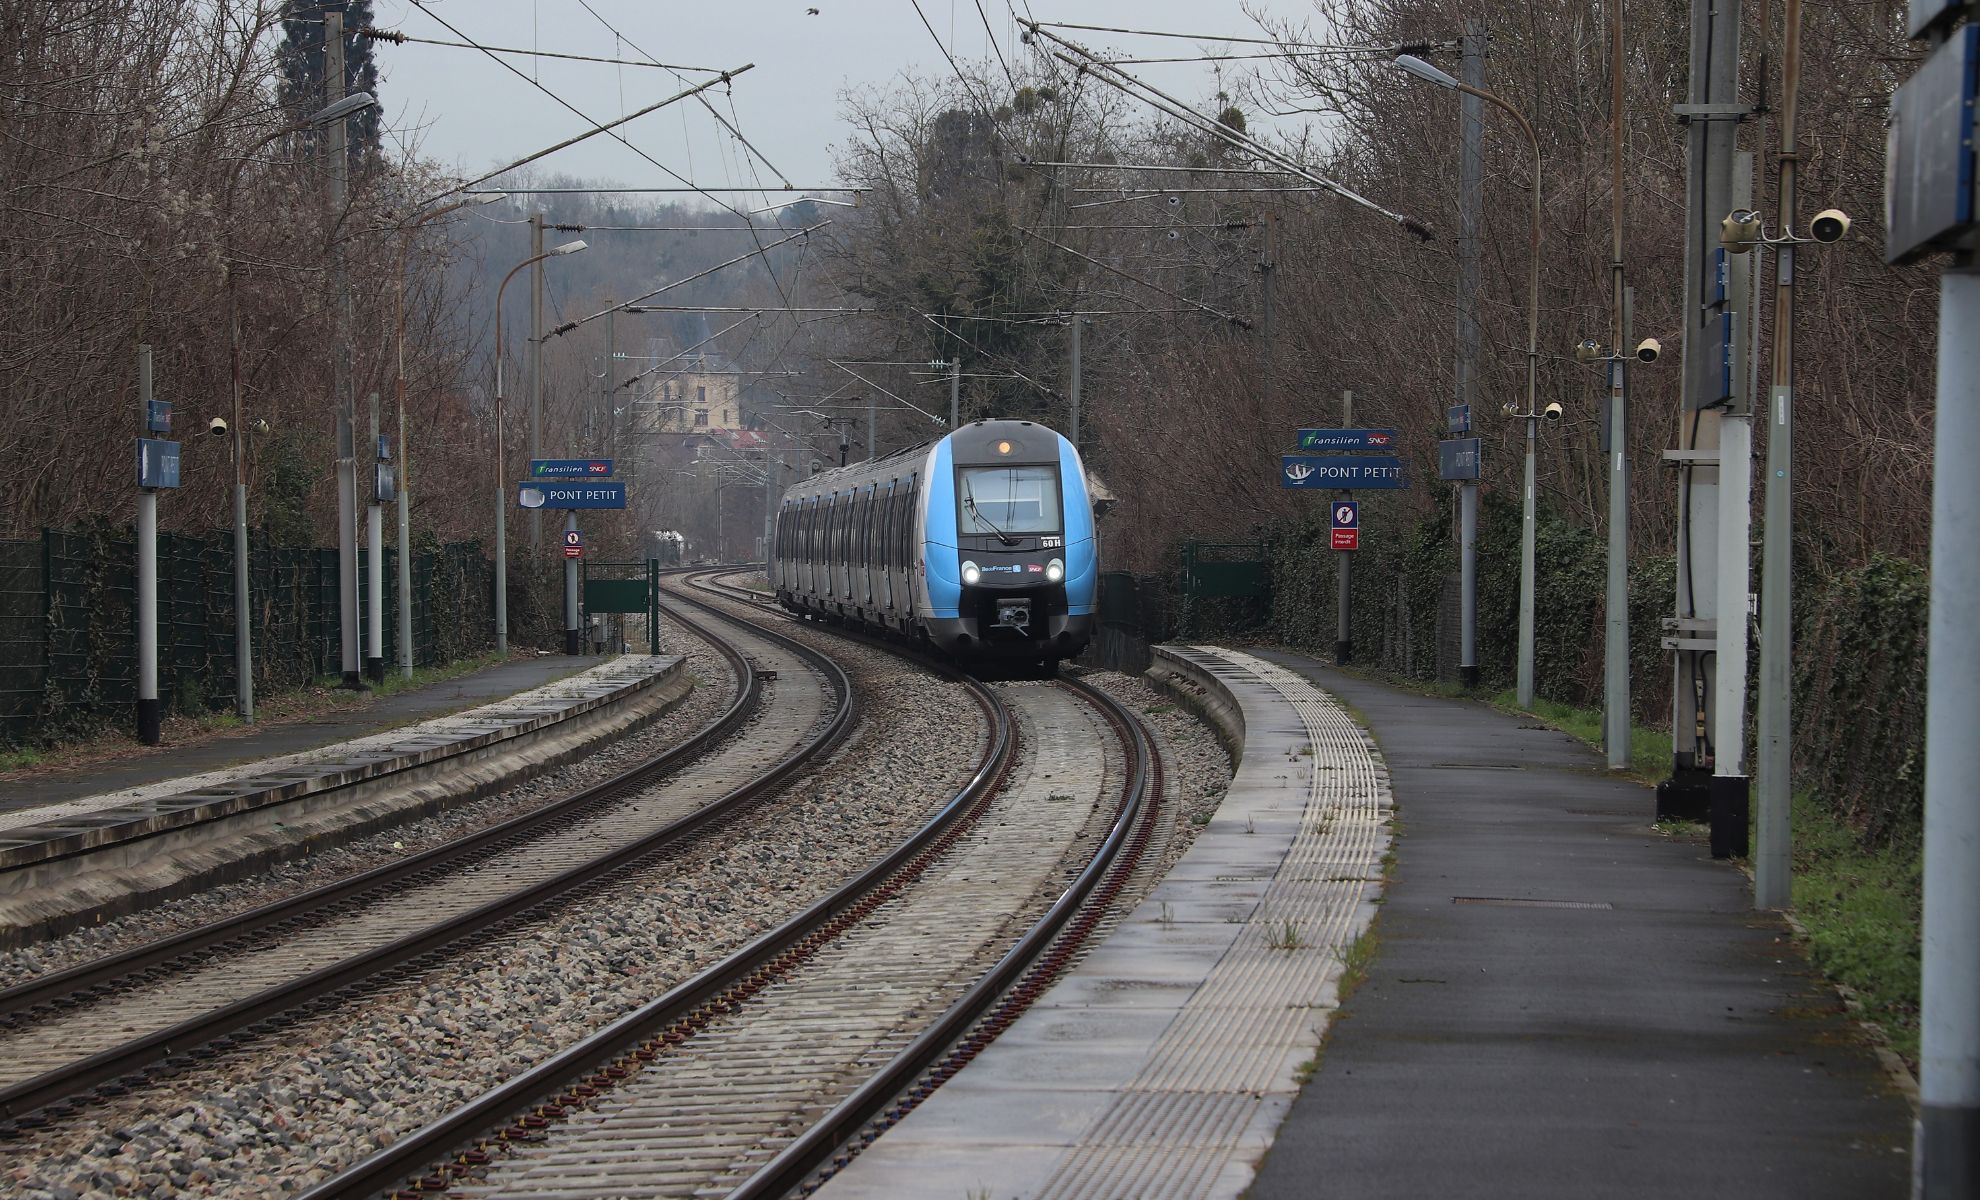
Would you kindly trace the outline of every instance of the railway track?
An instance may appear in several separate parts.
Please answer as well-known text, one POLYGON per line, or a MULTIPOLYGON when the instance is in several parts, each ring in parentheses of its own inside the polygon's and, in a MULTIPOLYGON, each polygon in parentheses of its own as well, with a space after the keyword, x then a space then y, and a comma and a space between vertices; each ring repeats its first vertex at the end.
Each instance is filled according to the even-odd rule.
POLYGON ((1160 767, 1145 733, 1122 707, 1080 683, 997 689, 967 681, 996 731, 978 776, 916 836, 850 884, 733 956, 537 1069, 495 1089, 306 1195, 308 1200, 366 1197, 403 1184, 402 1198, 445 1188, 461 1196, 779 1196, 848 1160, 847 1144, 868 1142, 989 1043, 1072 957, 1132 872, 1154 822, 1160 767), (1013 706, 1033 733, 1017 766, 1013 706), (1113 741, 1104 771, 1093 772, 1095 735, 1113 741), (1089 774, 1086 794, 1064 795, 1068 779, 1089 774))
POLYGON ((843 737, 853 718, 851 682, 830 658, 790 638, 749 628, 725 638, 677 612, 673 614, 720 648, 739 678, 735 705, 688 742, 632 770, 526 816, 398 863, 187 933, 0 992, 0 1137, 15 1136, 60 1121, 91 1101, 114 1099, 150 1078, 167 1076, 300 1014, 326 1011, 386 972, 417 970, 445 950, 504 929, 532 910, 603 883, 630 866, 677 850, 783 783, 843 737), (735 736, 752 722, 762 736, 735 736))

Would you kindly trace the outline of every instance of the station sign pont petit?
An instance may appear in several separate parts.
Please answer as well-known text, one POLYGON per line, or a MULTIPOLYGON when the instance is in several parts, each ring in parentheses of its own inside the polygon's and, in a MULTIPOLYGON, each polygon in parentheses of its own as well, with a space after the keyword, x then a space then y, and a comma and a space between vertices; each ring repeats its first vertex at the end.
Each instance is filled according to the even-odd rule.
POLYGON ((531 480, 518 484, 518 503, 525 509, 623 509, 627 507, 625 481, 570 482, 531 480))
POLYGON ((1392 456, 1325 456, 1289 454, 1282 456, 1281 482, 1284 487, 1296 489, 1394 490, 1408 489, 1408 482, 1400 458, 1392 456))

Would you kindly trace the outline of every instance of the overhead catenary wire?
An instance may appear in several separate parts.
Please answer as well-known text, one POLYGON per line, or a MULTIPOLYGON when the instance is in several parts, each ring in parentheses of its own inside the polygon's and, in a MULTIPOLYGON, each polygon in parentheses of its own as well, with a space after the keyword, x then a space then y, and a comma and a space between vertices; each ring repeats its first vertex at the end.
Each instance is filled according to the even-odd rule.
POLYGON ((1317 186, 1392 221, 1420 240, 1428 241, 1432 235, 1428 226, 1419 220, 1387 208, 1318 173, 1241 132, 1208 117, 1118 67, 1107 64, 1088 48, 1046 30, 1039 22, 1027 22, 1027 27, 1035 34, 1064 47, 1071 55, 1054 51, 1056 57, 1108 85, 1238 149, 1246 151, 1317 186))
MULTIPOLYGON (((709 114, 777 176, 788 187, 788 177, 772 163, 741 133, 739 129, 725 118, 702 96, 699 101, 709 114)), ((627 37, 595 10, 587 0, 579 0, 580 5, 619 39, 657 66, 663 65, 640 46, 627 37)))
MULTIPOLYGON (((644 301, 729 267, 756 257, 768 250, 792 242, 833 223, 827 220, 794 232, 753 252, 741 255, 664 285, 637 297, 616 303, 571 323, 571 329, 611 313, 636 306, 645 307, 644 301)), ((775 309, 760 309, 755 311, 778 311, 775 309)))
POLYGON ((490 51, 495 53, 665 70, 719 73, 720 68, 624 59, 495 46, 420 37, 402 31, 363 27, 353 31, 355 36, 401 44, 411 43, 441 47, 490 51))
MULTIPOLYGON (((430 203, 454 194, 477 194, 470 191, 477 185, 582 142, 600 133, 607 133, 624 124, 712 87, 728 82, 735 76, 752 69, 755 64, 746 64, 701 84, 694 85, 638 111, 569 138, 430 197, 425 203, 430 203)), ((689 190, 707 194, 704 189, 693 188, 689 190)))
POLYGON ((854 371, 844 363, 828 358, 827 362, 863 383, 882 392, 906 407, 938 423, 947 424, 939 416, 924 409, 896 393, 854 371))
POLYGON ((1394 46, 1384 47, 1353 46, 1341 43, 1323 43, 1289 42, 1274 38, 1260 38, 1229 35, 1214 35, 1105 26, 1064 22, 1027 20, 1021 19, 1019 23, 1040 32, 1043 27, 1114 33, 1195 41, 1266 45, 1281 47, 1323 50, 1344 50, 1355 49, 1378 53, 1393 53, 1412 52, 1406 47, 1431 43, 1399 43, 1394 46))
POLYGON ((1018 231, 1112 274, 1128 279, 1192 308, 1217 317, 1232 325, 1248 330, 1253 327, 1250 321, 1194 300, 1097 259, 1024 226, 1014 226, 1018 231))
MULTIPOLYGON (((416 8, 485 54, 492 60, 592 126, 591 132, 581 136, 587 137, 606 128, 604 124, 591 117, 556 93, 487 49, 430 8, 429 0, 409 0, 416 8)), ((739 216, 744 215, 733 207, 631 143, 622 134, 612 131, 613 138, 667 175, 739 216)), ((623 118, 612 125, 623 124, 623 118)))

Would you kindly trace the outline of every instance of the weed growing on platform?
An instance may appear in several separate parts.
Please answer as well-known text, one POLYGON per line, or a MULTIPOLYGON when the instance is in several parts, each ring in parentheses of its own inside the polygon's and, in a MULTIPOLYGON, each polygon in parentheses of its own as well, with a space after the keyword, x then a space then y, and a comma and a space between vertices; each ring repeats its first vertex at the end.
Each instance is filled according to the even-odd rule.
POLYGON ((1794 796, 1792 897, 1795 914, 1806 930, 1810 956, 1824 974, 1854 992, 1866 1018, 1882 1031, 1898 1054, 1915 1070, 1919 1051, 1920 951, 1922 899, 1922 862, 1917 853, 1894 849, 1862 850, 1855 833, 1807 793, 1794 796))
POLYGON ((1290 919, 1283 919, 1273 924, 1267 936, 1267 944, 1270 949, 1290 951, 1301 948, 1305 945, 1300 935, 1298 922, 1290 919))
MULTIPOLYGON (((1632 725, 1630 759, 1628 775, 1651 786, 1669 776, 1672 759, 1672 743, 1669 733, 1632 725)), ((1536 696, 1530 715, 1599 749, 1603 740, 1603 718, 1601 710, 1575 707, 1536 696)), ((1513 715, 1529 715, 1517 706, 1515 692, 1507 689, 1491 699, 1491 706, 1513 715)))

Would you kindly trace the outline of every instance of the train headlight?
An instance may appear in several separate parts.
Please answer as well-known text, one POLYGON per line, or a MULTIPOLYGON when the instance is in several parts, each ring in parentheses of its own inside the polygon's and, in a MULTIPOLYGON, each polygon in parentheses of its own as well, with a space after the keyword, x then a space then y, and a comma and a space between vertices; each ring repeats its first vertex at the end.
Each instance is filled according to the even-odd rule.
POLYGON ((961 580, 966 585, 975 585, 980 581, 982 572, 978 565, 971 561, 965 561, 961 566, 961 580))
POLYGON ((1055 583, 1062 581, 1065 573, 1063 561, 1057 558, 1048 561, 1045 572, 1048 581, 1055 583))

